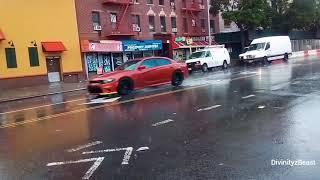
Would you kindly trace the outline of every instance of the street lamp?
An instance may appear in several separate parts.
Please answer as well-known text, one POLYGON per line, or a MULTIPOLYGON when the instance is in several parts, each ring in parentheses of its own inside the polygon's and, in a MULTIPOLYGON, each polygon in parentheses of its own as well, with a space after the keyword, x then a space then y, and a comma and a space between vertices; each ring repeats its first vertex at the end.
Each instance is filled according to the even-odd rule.
POLYGON ((211 34, 211 30, 210 26, 211 28, 210 21, 210 0, 207 0, 207 12, 208 26, 208 31, 209 35, 208 33, 209 42, 209 46, 213 45, 212 44, 211 34))

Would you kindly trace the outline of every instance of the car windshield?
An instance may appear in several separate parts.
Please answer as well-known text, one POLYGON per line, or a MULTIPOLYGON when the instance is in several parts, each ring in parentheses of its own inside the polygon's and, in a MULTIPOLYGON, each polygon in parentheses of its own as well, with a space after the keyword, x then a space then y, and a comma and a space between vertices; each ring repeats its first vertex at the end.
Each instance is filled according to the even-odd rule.
POLYGON ((135 70, 138 64, 139 61, 140 63, 140 60, 131 60, 129 61, 128 61, 123 64, 117 68, 115 69, 118 70, 135 70))
POLYGON ((264 49, 265 45, 265 43, 254 43, 256 44, 252 44, 249 46, 247 51, 259 50, 264 49))
POLYGON ((195 52, 189 56, 189 59, 195 59, 205 57, 205 51, 198 51, 200 52, 195 52))

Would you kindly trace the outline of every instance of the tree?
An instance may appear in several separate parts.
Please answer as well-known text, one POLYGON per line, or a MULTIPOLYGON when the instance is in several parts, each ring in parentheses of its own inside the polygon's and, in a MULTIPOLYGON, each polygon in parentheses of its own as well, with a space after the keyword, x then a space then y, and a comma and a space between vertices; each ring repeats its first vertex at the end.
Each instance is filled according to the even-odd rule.
POLYGON ((271 29, 281 32, 288 33, 290 25, 290 23, 288 20, 288 12, 290 8, 290 4, 292 0, 271 0, 270 3, 271 3, 272 15, 272 22, 271 29))
POLYGON ((241 33, 241 42, 243 48, 244 46, 244 30, 251 29, 256 29, 257 27, 261 27, 265 28, 271 25, 271 18, 272 12, 267 0, 211 0, 211 8, 210 10, 213 15, 217 15, 220 12, 222 12, 222 17, 227 21, 231 22, 235 22, 240 29, 241 33))
POLYGON ((319 24, 319 5, 318 0, 293 0, 288 13, 288 19, 290 23, 290 28, 292 29, 305 30, 309 31, 311 30, 315 30, 319 24))

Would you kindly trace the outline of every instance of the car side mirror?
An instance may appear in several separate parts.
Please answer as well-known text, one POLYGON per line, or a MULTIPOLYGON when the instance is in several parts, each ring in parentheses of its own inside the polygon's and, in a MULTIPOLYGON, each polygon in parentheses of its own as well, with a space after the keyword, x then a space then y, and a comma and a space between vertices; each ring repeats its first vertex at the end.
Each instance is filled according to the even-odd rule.
POLYGON ((139 66, 138 69, 140 71, 146 69, 146 66, 139 66))

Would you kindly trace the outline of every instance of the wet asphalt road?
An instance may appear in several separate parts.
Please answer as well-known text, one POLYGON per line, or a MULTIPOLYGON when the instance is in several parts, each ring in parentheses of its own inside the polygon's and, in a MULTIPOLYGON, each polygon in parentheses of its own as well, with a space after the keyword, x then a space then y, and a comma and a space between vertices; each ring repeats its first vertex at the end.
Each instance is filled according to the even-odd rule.
POLYGON ((33 180, 52 179, 56 180, 91 179, 131 179, 135 180, 168 179, 282 179, 320 179, 320 146, 319 142, 320 108, 320 59, 316 58, 292 60, 287 64, 281 62, 266 66, 257 65, 207 73, 195 73, 179 88, 167 86, 138 91, 131 95, 109 102, 104 99, 92 100, 82 91, 0 104, 0 180, 27 179, 33 180), (271 166, 271 160, 296 160, 315 161, 316 165, 304 166, 271 166))

